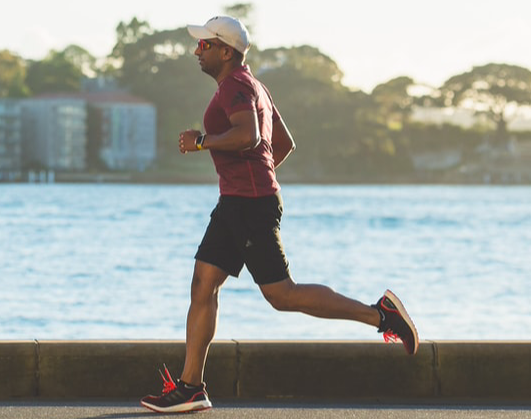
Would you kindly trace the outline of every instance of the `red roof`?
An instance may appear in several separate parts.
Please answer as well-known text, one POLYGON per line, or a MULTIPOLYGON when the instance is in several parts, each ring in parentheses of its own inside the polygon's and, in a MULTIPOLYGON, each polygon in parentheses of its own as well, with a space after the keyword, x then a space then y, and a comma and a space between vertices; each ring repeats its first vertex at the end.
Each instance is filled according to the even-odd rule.
POLYGON ((64 93, 47 93, 35 96, 33 97, 36 99, 78 99, 85 100, 90 103, 118 103, 141 104, 153 104, 146 100, 124 92, 105 92, 83 93, 64 93))

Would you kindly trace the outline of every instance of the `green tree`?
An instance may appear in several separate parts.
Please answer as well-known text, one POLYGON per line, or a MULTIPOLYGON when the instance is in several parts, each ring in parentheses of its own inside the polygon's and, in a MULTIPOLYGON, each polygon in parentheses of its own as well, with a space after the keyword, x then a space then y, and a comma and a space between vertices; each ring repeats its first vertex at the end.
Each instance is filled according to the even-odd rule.
POLYGON ((116 42, 111 53, 106 58, 104 62, 100 64, 100 67, 97 73, 122 79, 122 71, 124 64, 124 56, 126 53, 126 49, 135 44, 143 37, 152 34, 153 31, 150 25, 147 21, 142 21, 133 16, 133 19, 128 23, 121 21, 116 28, 116 42))
MULTIPOLYGON (((193 53, 196 47, 196 42, 188 33, 187 28, 178 28, 173 30, 153 31, 152 32, 131 30, 121 25, 117 34, 118 42, 113 52, 114 58, 121 62, 116 74, 121 85, 132 93, 148 100, 156 105, 158 118, 158 153, 161 158, 161 166, 185 164, 184 159, 173 158, 178 152, 176 139, 180 130, 191 127, 201 128, 203 111, 215 89, 215 81, 201 72, 196 59, 193 53), (128 37, 128 42, 123 42, 124 33, 137 33, 137 37, 128 37)), ((150 27, 146 22, 144 28, 150 27)))
POLYGON ((405 76, 401 76, 384 83, 377 85, 373 90, 371 94, 372 102, 374 105, 374 117, 377 122, 391 129, 396 129, 400 130, 407 121, 412 109, 411 109, 414 99, 409 93, 408 90, 414 83, 413 79, 405 76))
POLYGON ((122 85, 129 88, 134 92, 161 105, 174 100, 168 95, 168 84, 179 83, 182 78, 190 77, 189 73, 181 73, 178 68, 174 68, 177 63, 181 64, 185 62, 189 63, 193 62, 197 71, 197 63, 193 53, 195 42, 188 34, 186 28, 161 31, 139 38, 136 42, 124 45, 119 78, 122 85))
POLYGON ((80 46, 72 44, 65 48, 62 52, 64 55, 65 59, 75 66, 83 75, 88 77, 92 77, 97 74, 98 70, 96 66, 96 58, 89 52, 85 49, 80 46))
POLYGON ((259 65, 256 72, 258 77, 270 90, 275 102, 292 133, 298 146, 297 151, 290 159, 290 164, 282 168, 281 174, 287 179, 305 179, 305 181, 323 181, 332 176, 350 176, 355 169, 352 163, 359 148, 359 125, 355 115, 358 107, 366 97, 360 92, 352 92, 340 83, 342 73, 334 62, 316 48, 305 46, 300 47, 268 49, 259 53, 256 60, 259 65))
POLYGON ((52 50, 44 60, 31 62, 27 71, 26 82, 33 94, 37 94, 56 92, 79 92, 82 74, 81 69, 77 68, 69 59, 65 51, 59 52, 52 50))
POLYGON ((529 69, 513 65, 492 63, 486 65, 475 67, 470 71, 452 77, 445 82, 441 88, 441 98, 443 106, 461 106, 471 108, 476 112, 485 114, 496 125, 498 140, 505 140, 507 136, 507 123, 512 116, 510 111, 511 105, 518 106, 531 104, 531 73, 529 69))
POLYGON ((317 80, 329 85, 342 89, 345 87, 340 84, 344 75, 336 63, 328 56, 324 54, 314 47, 306 45, 288 48, 283 47, 270 49, 261 51, 255 65, 258 73, 280 68, 290 68, 296 71, 302 77, 317 80))
MULTIPOLYGON (((375 127, 364 121, 362 110, 372 104, 370 96, 360 91, 353 92, 342 84, 343 72, 333 60, 314 47, 304 45, 290 48, 275 48, 262 51, 255 47, 250 50, 247 61, 258 78, 270 89, 276 104, 294 135, 298 148, 290 160, 290 164, 282 167, 280 174, 285 180, 326 181, 340 180, 349 181, 364 174, 386 172, 381 167, 394 168, 398 141, 388 134, 387 126, 377 127, 378 133, 374 135, 375 127)), ((152 102, 157 106, 158 122, 159 169, 168 169, 166 174, 179 173, 179 178, 205 179, 205 174, 215 177, 208 153, 195 155, 193 159, 179 159, 176 137, 179 131, 189 127, 202 128, 202 115, 216 87, 215 80, 201 72, 194 54, 196 43, 185 28, 160 31, 138 30, 138 22, 134 23, 134 28, 130 29, 123 25, 119 27, 116 46, 113 51, 113 58, 120 64, 116 73, 122 86, 131 92, 152 102), (137 34, 126 38, 126 33, 137 34)), ((147 23, 142 27, 149 28, 147 23)))
POLYGON ((116 28, 117 41, 112 51, 111 56, 119 59, 124 57, 124 48, 128 45, 136 43, 143 37, 152 33, 153 33, 150 24, 146 21, 140 21, 134 16, 131 21, 128 23, 121 21, 116 28))
POLYGON ((251 3, 239 3, 224 7, 224 12, 228 15, 236 18, 242 21, 242 22, 246 27, 251 35, 253 34, 253 27, 254 27, 252 15, 254 11, 254 5, 251 3))
POLYGON ((7 97, 15 98, 18 97, 25 97, 29 95, 29 90, 25 82, 26 72, 26 68, 23 60, 17 55, 7 50, 0 50, 0 98, 7 97))

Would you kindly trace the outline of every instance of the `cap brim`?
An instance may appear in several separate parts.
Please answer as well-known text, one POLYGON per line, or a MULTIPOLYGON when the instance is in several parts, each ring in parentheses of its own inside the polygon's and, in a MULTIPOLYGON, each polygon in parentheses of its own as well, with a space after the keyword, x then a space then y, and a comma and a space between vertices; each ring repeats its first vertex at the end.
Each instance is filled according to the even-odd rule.
POLYGON ((217 36, 216 35, 203 26, 197 25, 188 25, 187 28, 188 31, 191 36, 197 39, 209 39, 214 38, 217 36))

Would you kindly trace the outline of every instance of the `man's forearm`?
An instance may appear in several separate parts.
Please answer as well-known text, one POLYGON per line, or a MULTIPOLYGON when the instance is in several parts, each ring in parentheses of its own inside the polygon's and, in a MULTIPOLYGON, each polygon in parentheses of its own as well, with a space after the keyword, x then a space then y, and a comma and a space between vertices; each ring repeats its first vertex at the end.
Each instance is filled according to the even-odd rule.
POLYGON ((223 151, 241 151, 253 148, 257 146, 261 138, 253 138, 253 133, 243 127, 237 126, 239 127, 233 127, 221 134, 208 134, 205 138, 203 145, 203 148, 207 149, 223 151))

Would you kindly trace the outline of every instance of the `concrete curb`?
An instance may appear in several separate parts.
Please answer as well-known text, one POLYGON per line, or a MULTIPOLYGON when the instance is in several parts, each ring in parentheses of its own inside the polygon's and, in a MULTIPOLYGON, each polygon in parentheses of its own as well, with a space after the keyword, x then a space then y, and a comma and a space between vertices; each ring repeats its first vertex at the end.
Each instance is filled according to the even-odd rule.
MULTIPOLYGON (((407 356, 401 345, 387 345, 382 342, 330 341, 217 341, 212 344, 205 373, 211 398, 271 400, 338 400, 360 402, 378 401, 511 403, 531 404, 531 342, 456 342, 444 341, 422 342, 416 356, 407 356)), ((0 345, 0 401, 21 398, 68 399, 103 398, 114 399, 138 398, 148 393, 160 394, 161 384, 157 369, 165 363, 177 379, 184 361, 185 345, 183 341, 2 341, 0 345)))

